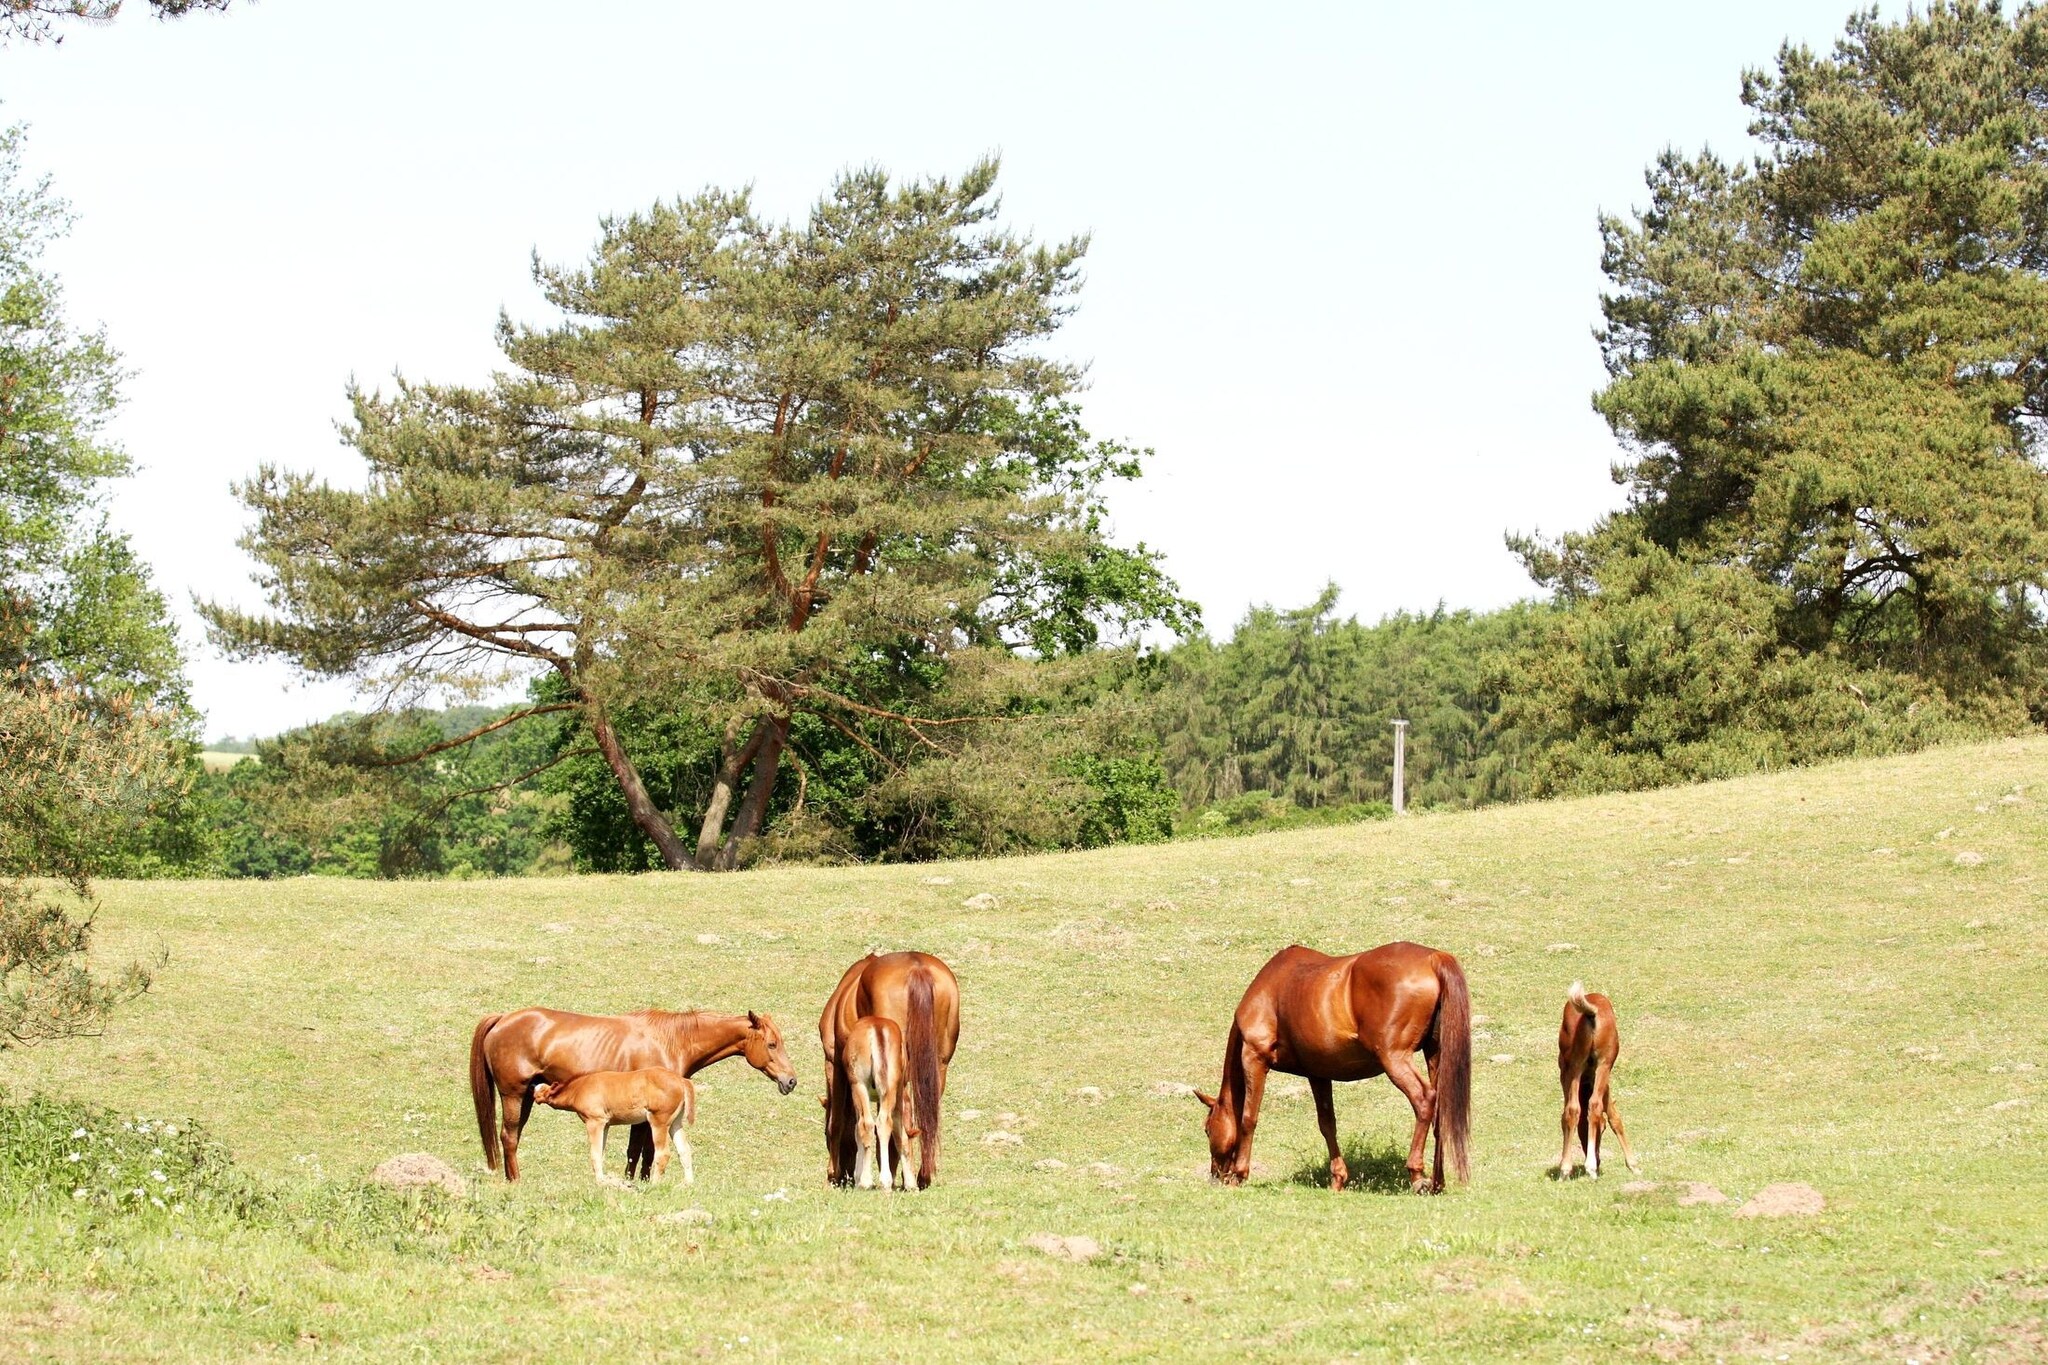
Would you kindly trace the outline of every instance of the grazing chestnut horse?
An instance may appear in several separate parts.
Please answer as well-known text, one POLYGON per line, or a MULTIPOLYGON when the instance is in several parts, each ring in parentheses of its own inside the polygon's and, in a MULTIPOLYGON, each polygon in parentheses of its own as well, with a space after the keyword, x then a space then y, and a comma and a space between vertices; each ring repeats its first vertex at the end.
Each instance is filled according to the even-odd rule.
MULTIPOLYGON (((498 1170, 501 1144, 507 1181, 518 1180, 517 1144, 533 1105, 532 1090, 541 1081, 560 1085, 586 1073, 664 1067, 685 1077, 736 1054, 774 1081, 785 1096, 798 1084, 771 1016, 749 1012, 743 1015, 649 1010, 617 1016, 588 1015, 543 1008, 530 1008, 481 1018, 473 1032, 469 1077, 487 1167, 498 1170), (502 1099, 502 1125, 496 1112, 502 1099)), ((636 1125, 629 1140, 628 1175, 651 1168, 654 1139, 645 1125, 636 1125)))
POLYGON ((673 1070, 655 1067, 628 1072, 606 1071, 587 1073, 563 1084, 540 1083, 533 1092, 535 1102, 578 1114, 585 1121, 594 1176, 601 1184, 605 1179, 603 1153, 609 1126, 648 1124, 656 1152, 651 1175, 658 1180, 668 1167, 672 1145, 680 1149, 685 1184, 694 1183, 692 1152, 682 1127, 695 1121, 695 1085, 673 1070))
POLYGON ((899 1188, 906 1180, 908 1142, 918 1132, 912 1115, 913 1091, 909 1081, 901 1030, 892 1020, 877 1016, 862 1017, 840 1038, 839 1081, 848 1088, 855 1109, 857 1153, 854 1182, 858 1188, 892 1188, 892 1155, 894 1159, 893 1184, 899 1188))
POLYGON ((920 1148, 917 1188, 928 1188, 936 1176, 940 1142, 940 1106, 951 1058, 957 1045, 960 1018, 957 978, 939 958, 922 952, 900 952, 879 956, 871 954, 849 967, 833 991, 820 1018, 819 1035, 827 1065, 825 1104, 829 1183, 841 1184, 853 1176, 857 1153, 857 1120, 850 1089, 839 1072, 840 1041, 863 1016, 879 1016, 895 1022, 903 1034, 920 1148))
POLYGON ((1576 980, 1570 986, 1558 1037, 1558 1061, 1565 1106, 1562 1114, 1563 1148, 1557 1170, 1560 1179, 1571 1174, 1573 1141, 1576 1135, 1587 1175, 1598 1178, 1603 1128, 1611 1123, 1630 1171, 1638 1168, 1610 1091, 1611 1072, 1618 1057, 1619 1046, 1615 1012, 1609 998, 1598 993, 1588 994, 1576 980))
POLYGON ((1349 1179, 1338 1141, 1331 1082, 1365 1079, 1384 1073, 1408 1099, 1416 1117, 1406 1169, 1417 1194, 1444 1189, 1444 1155, 1448 1144, 1459 1180, 1469 1179, 1470 1005, 1463 969, 1451 954, 1404 941, 1349 956, 1333 957, 1296 945, 1279 951, 1257 974, 1237 1008, 1227 1044, 1219 1093, 1197 1096, 1210 1111, 1206 1122, 1213 1178, 1228 1185, 1246 1180, 1266 1076, 1271 1069, 1308 1078, 1329 1153, 1332 1189, 1341 1190, 1349 1179), (1423 1176, 1423 1154, 1432 1125, 1437 1135, 1433 1181, 1423 1176), (1417 1072, 1412 1056, 1419 1049, 1428 1063, 1429 1080, 1417 1072))

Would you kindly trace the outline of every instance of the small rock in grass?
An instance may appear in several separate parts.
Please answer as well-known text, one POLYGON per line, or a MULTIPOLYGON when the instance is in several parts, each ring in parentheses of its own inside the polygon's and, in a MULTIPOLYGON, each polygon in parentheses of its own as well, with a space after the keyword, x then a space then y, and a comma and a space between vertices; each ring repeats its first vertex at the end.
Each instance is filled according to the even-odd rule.
POLYGON ((1044 1171, 1058 1171, 1067 1169, 1067 1163, 1056 1158, 1044 1158, 1033 1163, 1033 1169, 1044 1171))
POLYGON ((960 1117, 964 1120, 974 1120, 979 1118, 983 1115, 983 1110, 972 1108, 960 1110, 960 1117))
POLYGON ((1134 1282, 1129 1287, 1127 1292, 1134 1296, 1145 1296, 1149 1291, 1148 1287, 1142 1282, 1134 1282))
POLYGON ((1501 1054, 1494 1054, 1489 1057, 1489 1061, 1496 1064, 1512 1064, 1515 1060, 1514 1054, 1503 1053, 1501 1054))
POLYGON ((1103 1093, 1097 1086, 1080 1086, 1074 1093, 1075 1098, 1082 1102, 1090 1104, 1100 1104, 1104 1098, 1103 1093))
POLYGON ((464 1177, 453 1167, 438 1157, 425 1153, 409 1153, 391 1157, 376 1167, 370 1175, 374 1183, 392 1189, 438 1188, 449 1194, 459 1196, 466 1193, 467 1186, 464 1177))
POLYGON ((1871 851, 1871 856, 1880 857, 1896 856, 1896 850, 1890 847, 1879 847, 1871 851))
POLYGON ((978 911, 984 911, 997 909, 1000 903, 997 897, 990 893, 982 892, 966 898, 962 903, 963 908, 978 911))
POLYGON ((1951 837, 1955 832, 1954 827, 1946 827, 1936 833, 1933 837, 1937 840, 1945 840, 1951 837))
POLYGON ((1121 1168, 1108 1162, 1098 1161, 1091 1163, 1084 1168, 1087 1174, 1100 1178, 1115 1178, 1123 1173, 1121 1168))
POLYGON ((1782 1182, 1769 1185, 1756 1193, 1736 1211, 1734 1216, 1742 1218, 1800 1216, 1819 1214, 1824 1209, 1824 1199, 1818 1190, 1802 1182, 1782 1182))
POLYGON ((695 935, 695 940, 699 945, 708 946, 714 946, 719 944, 723 941, 719 935, 707 932, 695 935))
POLYGON ((1560 942, 1546 945, 1545 951, 1551 953, 1557 953, 1577 951, 1579 946, 1575 943, 1569 942, 1560 942))
POLYGON ((1102 1249, 1095 1239, 1084 1236, 1064 1236, 1048 1233, 1037 1233, 1025 1239, 1023 1244, 1050 1257, 1080 1263, 1092 1261, 1102 1255, 1102 1249))
POLYGON ((1685 1207, 1700 1205, 1720 1205, 1728 1202, 1727 1196, 1716 1187, 1709 1183, 1693 1181, 1686 1182, 1685 1191, 1677 1200, 1678 1206, 1685 1207))
POLYGON ((1149 911, 1170 913, 1177 910, 1177 904, 1169 899, 1160 899, 1148 902, 1146 907, 1149 911))
POLYGON ((541 929, 545 932, 555 934, 567 934, 575 932, 575 928, 573 924, 558 922, 550 922, 542 924, 541 929))
POLYGON ((991 1130, 982 1136, 982 1144, 986 1146, 1022 1146, 1025 1138, 1020 1134, 1003 1130, 991 1130))
POLYGON ((1624 1183, 1620 1188, 1621 1193, 1629 1195, 1637 1195, 1646 1194, 1656 1191, 1659 1187, 1658 1182, 1645 1180, 1635 1180, 1624 1183))
POLYGON ((1964 851, 1956 854, 1953 859, 1954 864, 1960 866, 1977 866, 1983 864, 1985 859, 1983 854, 1973 851, 1964 851))
POLYGON ((1988 1107, 1993 1112, 2000 1112, 2026 1106, 2029 1102, 2026 1097, 2015 1097, 1994 1103, 1988 1107))
POLYGON ((701 1208, 693 1207, 680 1210, 675 1210, 656 1215, 653 1220, 657 1225, 708 1225, 714 1222, 714 1215, 701 1208))
POLYGON ((1175 1081, 1161 1080, 1154 1082, 1150 1088, 1150 1094, 1157 1098, 1180 1098, 1195 1094, 1195 1086, 1175 1081))
POLYGON ((930 876, 922 879, 923 884, 931 886, 947 886, 953 884, 954 880, 951 876, 930 876))
POLYGON ((1474 951, 1481 957, 1494 957, 1498 951, 1495 946, 1486 943, 1476 944, 1474 951))
POLYGON ((1438 889, 1448 889, 1454 885, 1453 879, 1432 879, 1432 886, 1438 889))

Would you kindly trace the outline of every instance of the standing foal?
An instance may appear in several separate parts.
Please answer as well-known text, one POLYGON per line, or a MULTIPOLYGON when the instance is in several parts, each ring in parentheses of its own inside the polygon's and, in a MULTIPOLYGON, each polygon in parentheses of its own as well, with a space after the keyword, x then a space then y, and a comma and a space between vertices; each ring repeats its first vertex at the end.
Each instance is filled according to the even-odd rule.
POLYGON ((1587 993, 1580 982, 1571 983, 1559 1033, 1558 1058, 1564 1105, 1562 1117, 1563 1149, 1557 1169, 1559 1179, 1569 1176, 1573 1168, 1573 1142, 1576 1135, 1588 1176, 1598 1178, 1603 1128, 1611 1123, 1630 1171, 1638 1169, 1610 1091, 1610 1078, 1619 1050, 1615 1013, 1608 996, 1587 993))
POLYGON ((900 1187, 905 1182, 908 1140, 918 1134, 912 1118, 913 1099, 901 1029, 892 1019, 873 1015, 859 1018, 841 1038, 838 1063, 855 1109, 857 1151, 854 1181, 859 1188, 892 1188, 891 1155, 895 1155, 894 1184, 900 1187))

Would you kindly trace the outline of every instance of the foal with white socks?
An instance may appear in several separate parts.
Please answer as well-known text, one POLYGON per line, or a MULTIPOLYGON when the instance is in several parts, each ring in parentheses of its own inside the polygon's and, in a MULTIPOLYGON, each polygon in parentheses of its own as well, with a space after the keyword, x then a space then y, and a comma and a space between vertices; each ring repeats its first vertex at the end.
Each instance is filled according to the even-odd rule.
POLYGON ((912 1117, 912 1091, 901 1030, 892 1019, 872 1015, 859 1018, 841 1038, 838 1064, 852 1099, 857 1122, 857 1151, 854 1178, 859 1189, 905 1187, 908 1141, 918 1133, 912 1117))

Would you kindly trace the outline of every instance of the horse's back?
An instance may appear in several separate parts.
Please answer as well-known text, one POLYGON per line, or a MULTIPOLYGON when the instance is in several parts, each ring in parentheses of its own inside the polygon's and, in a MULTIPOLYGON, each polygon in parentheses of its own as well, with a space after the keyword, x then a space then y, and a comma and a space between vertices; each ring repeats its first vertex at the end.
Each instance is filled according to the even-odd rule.
POLYGON ((910 1021, 909 989, 912 978, 921 968, 932 984, 934 1030, 941 1060, 949 1063, 957 1044, 959 1021, 957 978, 941 959, 923 952, 899 952, 865 957, 848 968, 829 1000, 820 1022, 820 1038, 828 1056, 836 1055, 841 1039, 862 1017, 882 1017, 905 1029, 910 1021))

